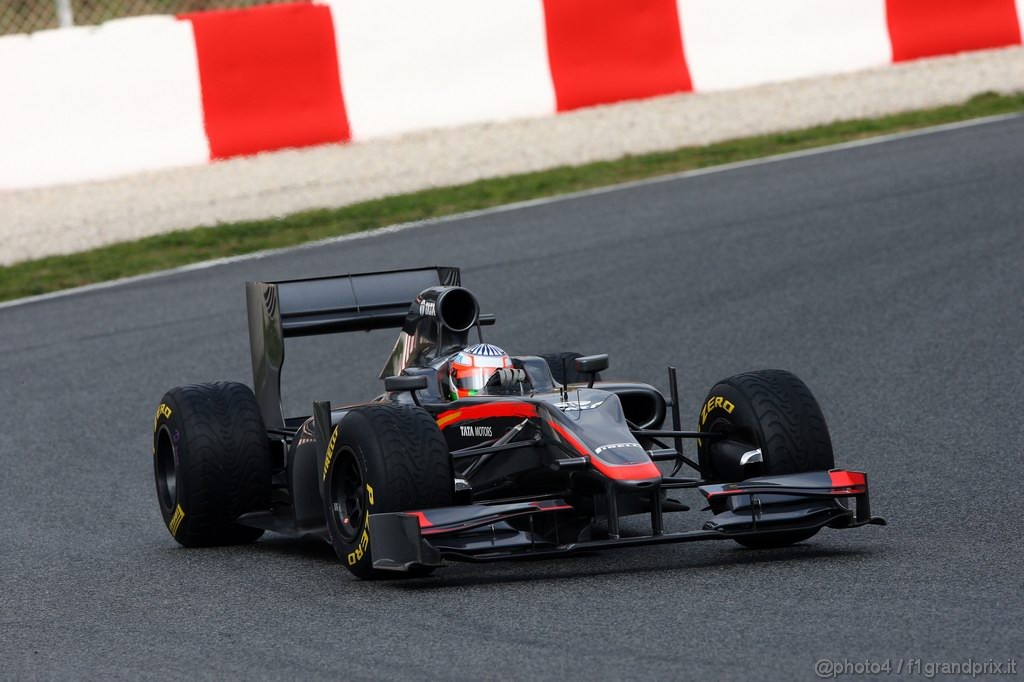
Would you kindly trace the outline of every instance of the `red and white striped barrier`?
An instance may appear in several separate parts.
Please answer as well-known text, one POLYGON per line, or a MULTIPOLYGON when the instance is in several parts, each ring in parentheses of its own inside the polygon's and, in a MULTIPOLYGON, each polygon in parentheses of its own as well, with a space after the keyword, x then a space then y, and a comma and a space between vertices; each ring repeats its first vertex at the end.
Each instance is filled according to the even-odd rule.
POLYGON ((238 10, 120 20, 98 26, 0 38, 0 190, 81 181, 281 149, 368 139, 429 128, 553 114, 582 107, 681 92, 708 91, 859 70, 923 57, 1021 44, 1023 0, 328 0, 238 10))

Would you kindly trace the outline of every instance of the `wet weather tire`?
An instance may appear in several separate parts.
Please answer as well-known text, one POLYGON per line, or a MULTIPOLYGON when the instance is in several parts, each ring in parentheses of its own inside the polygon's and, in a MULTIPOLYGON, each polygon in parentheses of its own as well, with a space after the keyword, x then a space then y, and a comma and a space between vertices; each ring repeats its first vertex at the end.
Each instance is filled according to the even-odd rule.
MULTIPOLYGON (((747 477, 747 472, 738 464, 741 453, 760 448, 763 461, 757 474, 771 476, 834 469, 834 456, 828 428, 819 405, 803 381, 791 373, 781 370, 761 370, 740 374, 718 382, 710 391, 702 406, 698 424, 698 430, 712 432, 728 431, 731 435, 721 440, 701 440, 698 445, 699 463, 709 478, 724 482, 735 482, 747 477)), ((810 538, 817 530, 770 534, 737 540, 742 545, 753 548, 782 547, 810 538)))
POLYGON ((223 382, 178 387, 165 394, 157 411, 154 423, 154 464, 158 501, 164 521, 175 540, 186 546, 213 546, 251 542, 260 537, 264 531, 234 523, 241 514, 270 508, 271 462, 269 443, 258 406, 251 390, 243 384, 223 382))
POLYGON ((380 404, 357 407, 346 413, 333 431, 328 445, 322 474, 325 515, 332 544, 344 565, 357 577, 365 579, 423 575, 431 571, 423 568, 406 574, 374 570, 368 526, 371 514, 443 507, 454 505, 454 475, 451 457, 446 442, 431 415, 421 408, 403 405, 380 404))

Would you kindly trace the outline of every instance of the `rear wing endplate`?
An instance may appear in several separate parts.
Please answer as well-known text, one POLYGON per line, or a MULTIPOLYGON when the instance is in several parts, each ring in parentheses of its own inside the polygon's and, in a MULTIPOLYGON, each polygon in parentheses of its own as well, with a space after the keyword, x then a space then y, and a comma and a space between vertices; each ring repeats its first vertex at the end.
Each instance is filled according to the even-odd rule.
POLYGON ((435 266, 426 268, 271 282, 248 282, 246 286, 247 309, 255 393, 266 427, 283 427, 285 422, 281 400, 280 375, 284 360, 284 338, 402 327, 414 299, 425 289, 436 286, 461 286, 460 269, 452 267, 435 266))

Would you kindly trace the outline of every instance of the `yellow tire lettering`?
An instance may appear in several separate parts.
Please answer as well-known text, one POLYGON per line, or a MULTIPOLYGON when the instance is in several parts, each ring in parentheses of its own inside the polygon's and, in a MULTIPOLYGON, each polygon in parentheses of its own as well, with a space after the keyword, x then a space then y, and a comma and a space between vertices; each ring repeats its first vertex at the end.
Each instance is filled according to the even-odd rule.
POLYGON ((353 552, 350 552, 347 556, 347 562, 349 565, 353 565, 362 559, 367 552, 369 541, 368 531, 365 527, 359 542, 359 543, 353 552))
POLYGON ((372 487, 368 484, 366 485, 368 496, 368 501, 371 506, 374 504, 374 492, 372 487))
POLYGON ((337 425, 334 429, 327 448, 323 468, 323 479, 325 481, 329 466, 332 460, 335 446, 339 431, 337 425))
POLYGON ((169 522, 168 527, 173 536, 176 537, 177 532, 186 514, 180 504, 178 504, 169 522))
POLYGON ((172 414, 171 408, 164 403, 161 403, 157 409, 156 413, 154 417, 153 428, 154 433, 156 432, 158 425, 159 420, 162 415, 165 418, 170 418, 172 414))
POLYGON ((736 406, 728 400, 721 396, 713 396, 703 405, 700 414, 700 418, 699 425, 702 427, 705 423, 710 413, 715 409, 722 409, 728 414, 732 414, 736 406))

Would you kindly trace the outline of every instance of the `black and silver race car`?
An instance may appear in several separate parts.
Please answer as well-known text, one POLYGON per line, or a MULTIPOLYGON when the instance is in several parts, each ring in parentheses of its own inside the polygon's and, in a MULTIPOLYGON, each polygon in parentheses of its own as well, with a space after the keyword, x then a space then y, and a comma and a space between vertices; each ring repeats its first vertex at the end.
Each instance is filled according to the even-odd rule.
POLYGON ((459 391, 453 365, 460 355, 483 341, 482 328, 495 322, 494 316, 481 314, 475 296, 462 286, 458 268, 429 268, 246 285, 255 392, 238 382, 181 386, 166 393, 155 412, 153 457, 159 506, 171 535, 185 547, 251 542, 268 530, 288 535, 317 537, 331 544, 350 572, 364 579, 391 574, 424 575, 449 561, 489 562, 675 542, 728 539, 753 548, 781 547, 806 540, 823 528, 849 528, 886 521, 871 515, 866 474, 835 468, 831 440, 821 410, 803 381, 779 369, 747 372, 716 383, 700 407, 697 431, 682 430, 675 370, 669 367, 670 396, 644 383, 601 380, 609 356, 566 353, 505 358, 475 390, 459 391), (402 330, 381 375, 385 392, 367 402, 341 407, 314 401, 311 416, 284 417, 279 389, 286 337, 389 328, 402 330), (663 515, 690 510, 678 497, 691 488, 700 492, 710 515, 700 529, 667 533, 663 515), (683 453, 685 439, 696 439, 696 460, 683 453), (678 476, 684 466, 697 475, 678 476))

